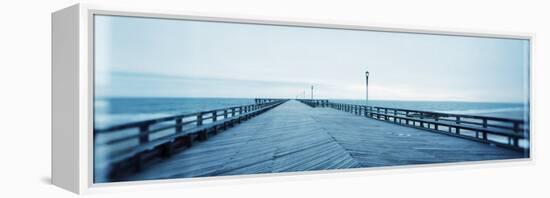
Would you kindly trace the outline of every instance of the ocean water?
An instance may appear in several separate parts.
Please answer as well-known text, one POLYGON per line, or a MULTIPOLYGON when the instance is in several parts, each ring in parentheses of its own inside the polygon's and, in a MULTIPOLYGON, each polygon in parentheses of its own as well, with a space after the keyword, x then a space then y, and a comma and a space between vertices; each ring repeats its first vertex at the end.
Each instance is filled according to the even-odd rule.
MULTIPOLYGON (((94 107, 95 112, 94 119, 94 124, 95 128, 102 128, 114 125, 180 114, 191 113, 195 112, 240 105, 253 104, 255 99, 239 98, 101 98, 95 100, 94 107)), ((528 110, 520 103, 498 103, 476 102, 416 101, 371 100, 368 105, 376 106, 417 110, 432 111, 448 113, 489 116, 519 119, 527 120, 528 110)), ((365 100, 331 100, 329 101, 344 103, 365 105, 365 100)))
POLYGON ((97 129, 125 123, 176 115, 196 112, 241 105, 254 104, 254 99, 224 98, 103 98, 97 99, 94 102, 94 127, 97 129))

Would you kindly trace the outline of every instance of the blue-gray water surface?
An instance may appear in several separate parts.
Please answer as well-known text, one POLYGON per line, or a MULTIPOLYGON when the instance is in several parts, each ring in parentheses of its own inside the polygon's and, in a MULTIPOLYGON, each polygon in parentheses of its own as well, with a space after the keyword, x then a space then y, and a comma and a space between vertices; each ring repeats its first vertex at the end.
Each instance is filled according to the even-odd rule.
MULTIPOLYGON (((249 98, 102 98, 96 99, 94 105, 94 122, 95 128, 102 128, 114 125, 180 114, 190 113, 233 106, 253 104, 255 99, 249 98)), ((367 103, 371 106, 376 106, 417 110, 434 111, 448 113, 491 116, 498 117, 521 119, 527 120, 528 110, 524 104, 518 103, 500 103, 478 102, 459 102, 437 101, 402 101, 380 100, 372 100, 367 103)), ((329 101, 352 104, 366 104, 365 100, 335 100, 329 101)))

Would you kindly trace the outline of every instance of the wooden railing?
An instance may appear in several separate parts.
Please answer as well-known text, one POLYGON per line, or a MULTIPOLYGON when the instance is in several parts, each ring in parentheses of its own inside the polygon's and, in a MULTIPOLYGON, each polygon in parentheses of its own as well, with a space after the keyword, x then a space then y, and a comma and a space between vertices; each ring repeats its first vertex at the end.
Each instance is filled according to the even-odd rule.
POLYGON ((275 98, 256 98, 254 99, 255 103, 256 104, 260 104, 265 103, 278 101, 283 100, 287 100, 289 99, 275 98))
POLYGON ((389 108, 372 106, 337 103, 329 102, 326 106, 320 105, 322 100, 313 101, 307 100, 299 100, 303 103, 313 107, 328 107, 343 111, 352 113, 356 115, 389 122, 396 124, 422 129, 445 134, 477 141, 511 149, 527 152, 529 148, 529 123, 523 120, 484 116, 454 114, 395 108, 389 108))
POLYGON ((299 101, 311 107, 328 107, 329 105, 329 101, 325 99, 296 99, 299 101))
POLYGON ((105 157, 109 164, 106 177, 112 181, 116 181, 122 177, 140 170, 150 162, 156 159, 168 157, 177 151, 191 147, 194 141, 203 141, 208 139, 208 137, 269 110, 287 101, 286 99, 271 99, 267 100, 255 100, 256 104, 237 106, 193 113, 166 117, 118 125, 106 128, 94 130, 94 142, 96 150, 101 149, 109 151, 105 157))

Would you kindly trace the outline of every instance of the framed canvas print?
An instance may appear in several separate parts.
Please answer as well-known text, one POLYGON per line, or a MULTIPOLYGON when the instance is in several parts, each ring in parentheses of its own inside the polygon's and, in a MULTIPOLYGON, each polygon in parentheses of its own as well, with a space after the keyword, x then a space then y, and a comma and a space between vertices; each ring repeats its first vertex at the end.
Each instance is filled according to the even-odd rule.
POLYGON ((52 59, 53 79, 52 179, 54 184, 78 193, 105 186, 148 182, 183 181, 195 179, 258 176, 275 176, 282 174, 324 173, 328 170, 374 170, 378 168, 450 165, 469 163, 501 163, 531 159, 532 110, 530 81, 532 36, 527 34, 511 34, 367 26, 362 24, 353 24, 179 13, 156 11, 113 9, 81 5, 76 5, 53 13, 52 59))

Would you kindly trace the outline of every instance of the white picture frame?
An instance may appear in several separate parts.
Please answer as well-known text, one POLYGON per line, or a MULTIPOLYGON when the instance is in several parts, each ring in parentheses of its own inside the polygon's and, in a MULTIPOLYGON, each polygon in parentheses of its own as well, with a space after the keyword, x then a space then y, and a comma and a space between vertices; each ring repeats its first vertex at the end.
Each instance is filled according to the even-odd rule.
MULTIPOLYGON (((530 43, 531 85, 533 80, 532 67, 534 35, 529 33, 516 33, 463 30, 406 26, 385 26, 355 23, 351 22, 285 18, 273 18, 254 16, 244 16, 157 10, 135 9, 106 7, 84 4, 78 4, 52 13, 52 184, 75 193, 89 193, 98 191, 127 190, 144 185, 186 187, 210 183, 219 184, 227 183, 244 178, 252 178, 248 181, 260 181, 266 179, 273 181, 285 179, 272 175, 259 175, 233 176, 218 178, 200 178, 145 181, 98 184, 93 184, 93 119, 93 52, 93 15, 98 14, 195 20, 295 26, 395 32, 433 34, 498 38, 527 39, 530 43)), ((497 162, 516 162, 521 164, 532 163, 535 144, 534 139, 536 132, 533 121, 535 109, 531 101, 530 138, 530 158, 514 160, 503 160, 497 162)), ((484 161, 444 164, 420 165, 408 165, 403 168, 441 166, 445 167, 463 164, 485 166, 495 163, 495 161, 484 161)), ((330 172, 345 172, 366 171, 367 169, 361 168, 350 170, 320 171, 276 174, 280 175, 301 175, 318 174, 325 175, 330 172)), ((369 171, 378 171, 382 169, 396 169, 395 166, 385 168, 368 168, 369 171)), ((531 87, 530 94, 533 101, 534 91, 531 87)))

